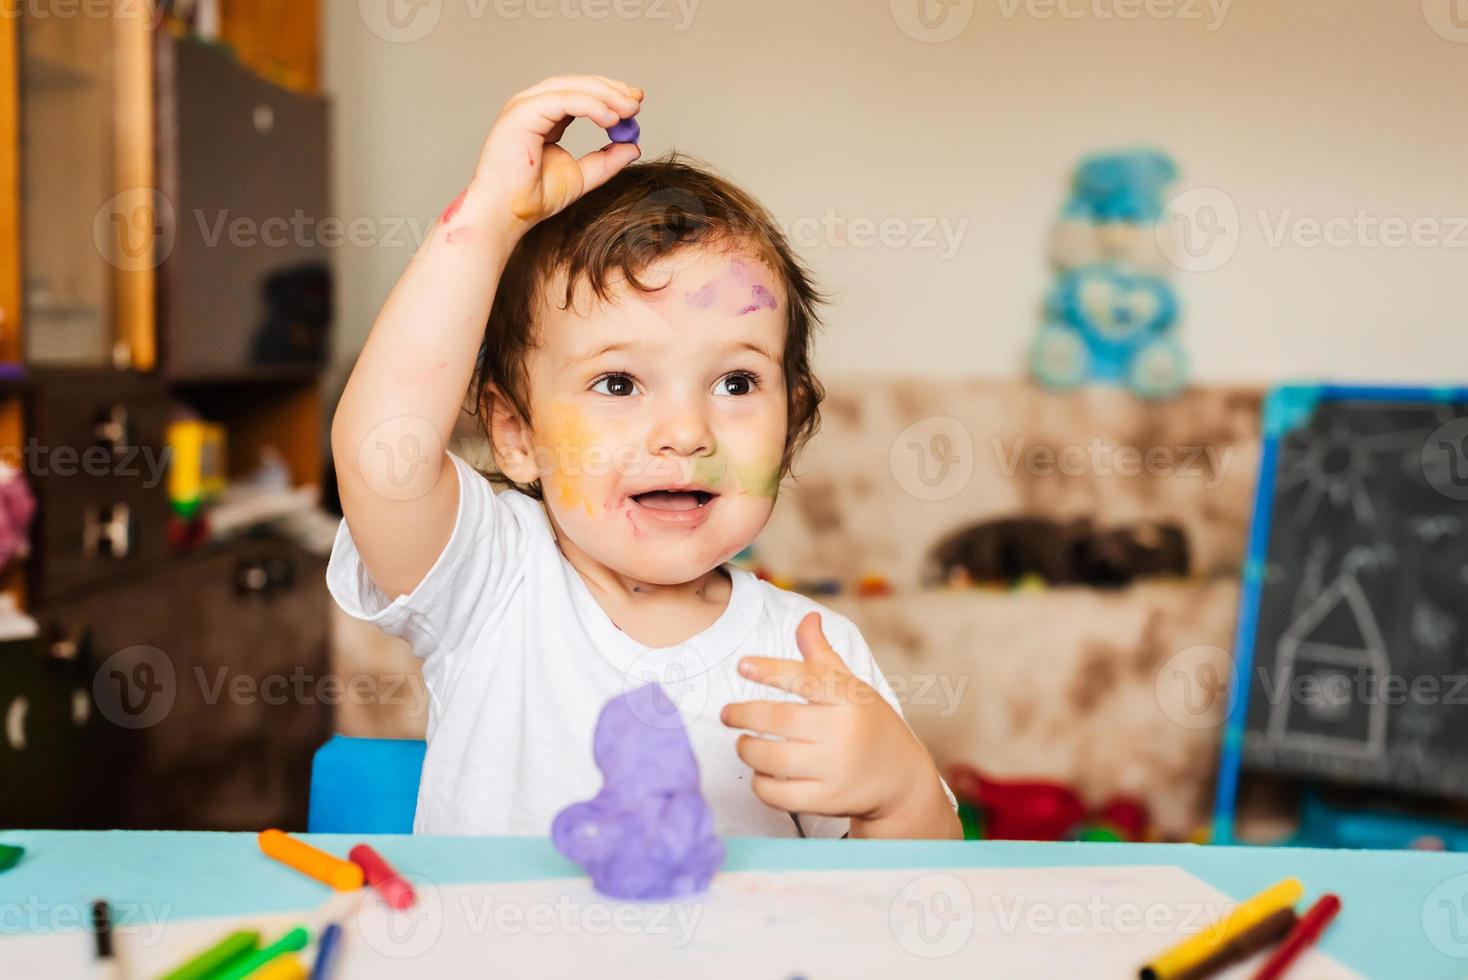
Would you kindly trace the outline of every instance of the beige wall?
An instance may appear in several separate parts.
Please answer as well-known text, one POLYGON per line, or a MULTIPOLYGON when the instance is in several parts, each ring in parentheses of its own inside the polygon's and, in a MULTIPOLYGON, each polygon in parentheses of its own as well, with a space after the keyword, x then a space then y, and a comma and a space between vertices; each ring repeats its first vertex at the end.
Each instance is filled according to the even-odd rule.
MULTIPOLYGON (((1468 118, 1468 32, 1445 17, 1450 0, 1197 0, 1060 0, 1068 18, 1043 0, 961 0, 944 27, 966 25, 952 40, 924 44, 900 30, 892 6, 910 21, 913 0, 750 2, 673 0, 429 0, 328 0, 324 35, 327 85, 335 101, 336 207, 344 218, 368 218, 386 244, 341 249, 339 362, 349 362, 413 246, 411 227, 429 222, 465 181, 490 122, 506 96, 550 73, 582 70, 627 78, 650 92, 642 119, 647 153, 676 149, 702 157, 752 190, 784 221, 804 228, 893 218, 888 235, 916 237, 928 218, 962 232, 957 248, 851 243, 845 233, 817 232, 804 253, 836 297, 819 357, 822 370, 1000 375, 1020 365, 1050 276, 1044 261, 1047 238, 1073 159, 1089 150, 1149 141, 1170 151, 1184 168, 1184 185, 1217 188, 1238 209, 1237 251, 1218 269, 1176 275, 1186 312, 1185 339, 1202 378, 1267 380, 1300 375, 1391 379, 1443 379, 1468 375, 1468 227, 1468 118), (1419 239, 1455 237, 1456 245, 1373 247, 1353 228, 1359 215, 1417 221, 1419 239), (1279 221, 1335 218, 1346 223, 1344 246, 1269 243, 1279 221), (591 19, 591 13, 643 9, 643 17, 591 19), (395 28, 383 16, 390 3, 400 16, 395 28)), ((585 122, 572 129, 572 148, 591 149, 602 135, 585 122)))

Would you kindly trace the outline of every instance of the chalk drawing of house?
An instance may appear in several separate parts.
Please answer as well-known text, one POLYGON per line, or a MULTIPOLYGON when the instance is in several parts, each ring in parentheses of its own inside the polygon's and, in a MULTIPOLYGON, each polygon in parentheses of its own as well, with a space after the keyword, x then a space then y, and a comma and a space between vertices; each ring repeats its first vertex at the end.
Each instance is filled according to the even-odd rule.
POLYGON ((1382 696, 1381 684, 1391 668, 1378 623, 1353 569, 1339 576, 1308 604, 1278 642, 1274 681, 1270 686, 1270 707, 1266 742, 1274 750, 1292 750, 1365 760, 1381 759, 1385 752, 1389 705, 1382 696))

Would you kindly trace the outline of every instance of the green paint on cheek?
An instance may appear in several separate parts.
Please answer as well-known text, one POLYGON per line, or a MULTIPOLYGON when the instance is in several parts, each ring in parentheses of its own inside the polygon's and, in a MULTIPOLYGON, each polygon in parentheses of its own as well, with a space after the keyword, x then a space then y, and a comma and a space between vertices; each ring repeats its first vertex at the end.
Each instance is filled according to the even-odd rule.
POLYGON ((774 497, 780 487, 780 461, 773 464, 766 462, 746 462, 746 464, 734 464, 734 477, 740 487, 758 497, 774 497))
POLYGON ((698 459, 694 465, 693 481, 710 486, 729 484, 750 495, 773 498, 778 491, 780 476, 779 462, 729 460, 722 452, 716 451, 713 455, 698 459))
POLYGON ((724 481, 728 470, 727 462, 717 450, 713 455, 696 459, 692 478, 693 482, 709 486, 716 486, 724 481))

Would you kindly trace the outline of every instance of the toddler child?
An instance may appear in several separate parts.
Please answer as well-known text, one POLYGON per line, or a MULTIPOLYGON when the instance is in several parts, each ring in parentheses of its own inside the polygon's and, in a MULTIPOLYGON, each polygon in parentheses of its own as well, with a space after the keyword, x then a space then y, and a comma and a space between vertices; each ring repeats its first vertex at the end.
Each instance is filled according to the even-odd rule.
POLYGON ((644 92, 604 77, 551 78, 511 98, 492 127, 469 185, 448 207, 390 294, 355 365, 333 420, 332 442, 344 514, 328 570, 328 585, 342 609, 410 642, 432 698, 415 830, 428 833, 546 835, 557 811, 601 787, 590 744, 600 707, 611 697, 656 680, 676 704, 700 765, 702 786, 723 835, 960 837, 952 801, 928 753, 914 737, 863 639, 849 620, 727 564, 765 525, 796 452, 816 427, 821 391, 809 361, 818 296, 769 215, 747 193, 677 158, 638 165, 637 145, 616 142, 576 160, 557 143, 575 117, 607 127, 638 115, 644 92), (471 383, 503 491, 445 447, 471 383))

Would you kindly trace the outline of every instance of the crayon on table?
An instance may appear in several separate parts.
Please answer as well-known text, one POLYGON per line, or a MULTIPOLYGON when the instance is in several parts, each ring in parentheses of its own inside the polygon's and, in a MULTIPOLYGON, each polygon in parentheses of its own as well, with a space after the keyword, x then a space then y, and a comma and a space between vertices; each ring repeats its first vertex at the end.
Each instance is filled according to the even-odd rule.
POLYGON ((318 940, 316 954, 310 973, 310 980, 329 980, 334 971, 340 947, 341 925, 333 922, 321 934, 318 940))
POLYGON ((0 844, 0 872, 6 871, 18 864, 24 853, 24 848, 20 846, 0 844))
POLYGON ((264 966, 283 954, 298 952, 306 946, 309 940, 309 933, 302 927, 296 926, 275 942, 231 963, 212 977, 211 980, 238 980, 248 975, 253 975, 264 966))
POLYGON ((270 857, 339 891, 352 891, 362 887, 363 879, 362 869, 352 862, 343 860, 296 839, 277 829, 268 829, 259 834, 258 840, 261 851, 270 857))
POLYGON ((285 953, 261 967, 249 975, 249 980, 307 980, 307 971, 299 957, 292 953, 285 953))
POLYGON ((348 855, 351 861, 361 867, 367 884, 376 890, 391 908, 404 910, 414 905, 415 895, 410 884, 383 858, 370 845, 360 844, 352 848, 348 855))
POLYGON ((113 958, 113 943, 110 905, 104 900, 99 899, 90 904, 90 926, 94 941, 96 958, 100 960, 109 960, 113 958))
POLYGON ((1286 906, 1277 909, 1250 928, 1235 936, 1197 964, 1177 974, 1177 980, 1203 980, 1245 960, 1256 953, 1280 941, 1294 928, 1298 920, 1293 908, 1286 906))
POLYGON ((258 950, 260 939, 259 932, 242 930, 233 933, 163 976, 158 980, 201 980, 214 974, 233 962, 258 950))
POLYGON ((1254 980, 1274 980, 1283 975, 1288 968, 1304 951, 1317 940, 1340 910, 1341 904, 1339 897, 1333 894, 1325 894, 1299 919, 1295 927, 1254 975, 1254 980))
POLYGON ((1303 884, 1296 878, 1291 877, 1283 880, 1236 906, 1223 921, 1208 927, 1166 951, 1142 968, 1139 975, 1142 980, 1171 980, 1204 960, 1235 937, 1245 932, 1280 908, 1293 906, 1303 894, 1303 884))

